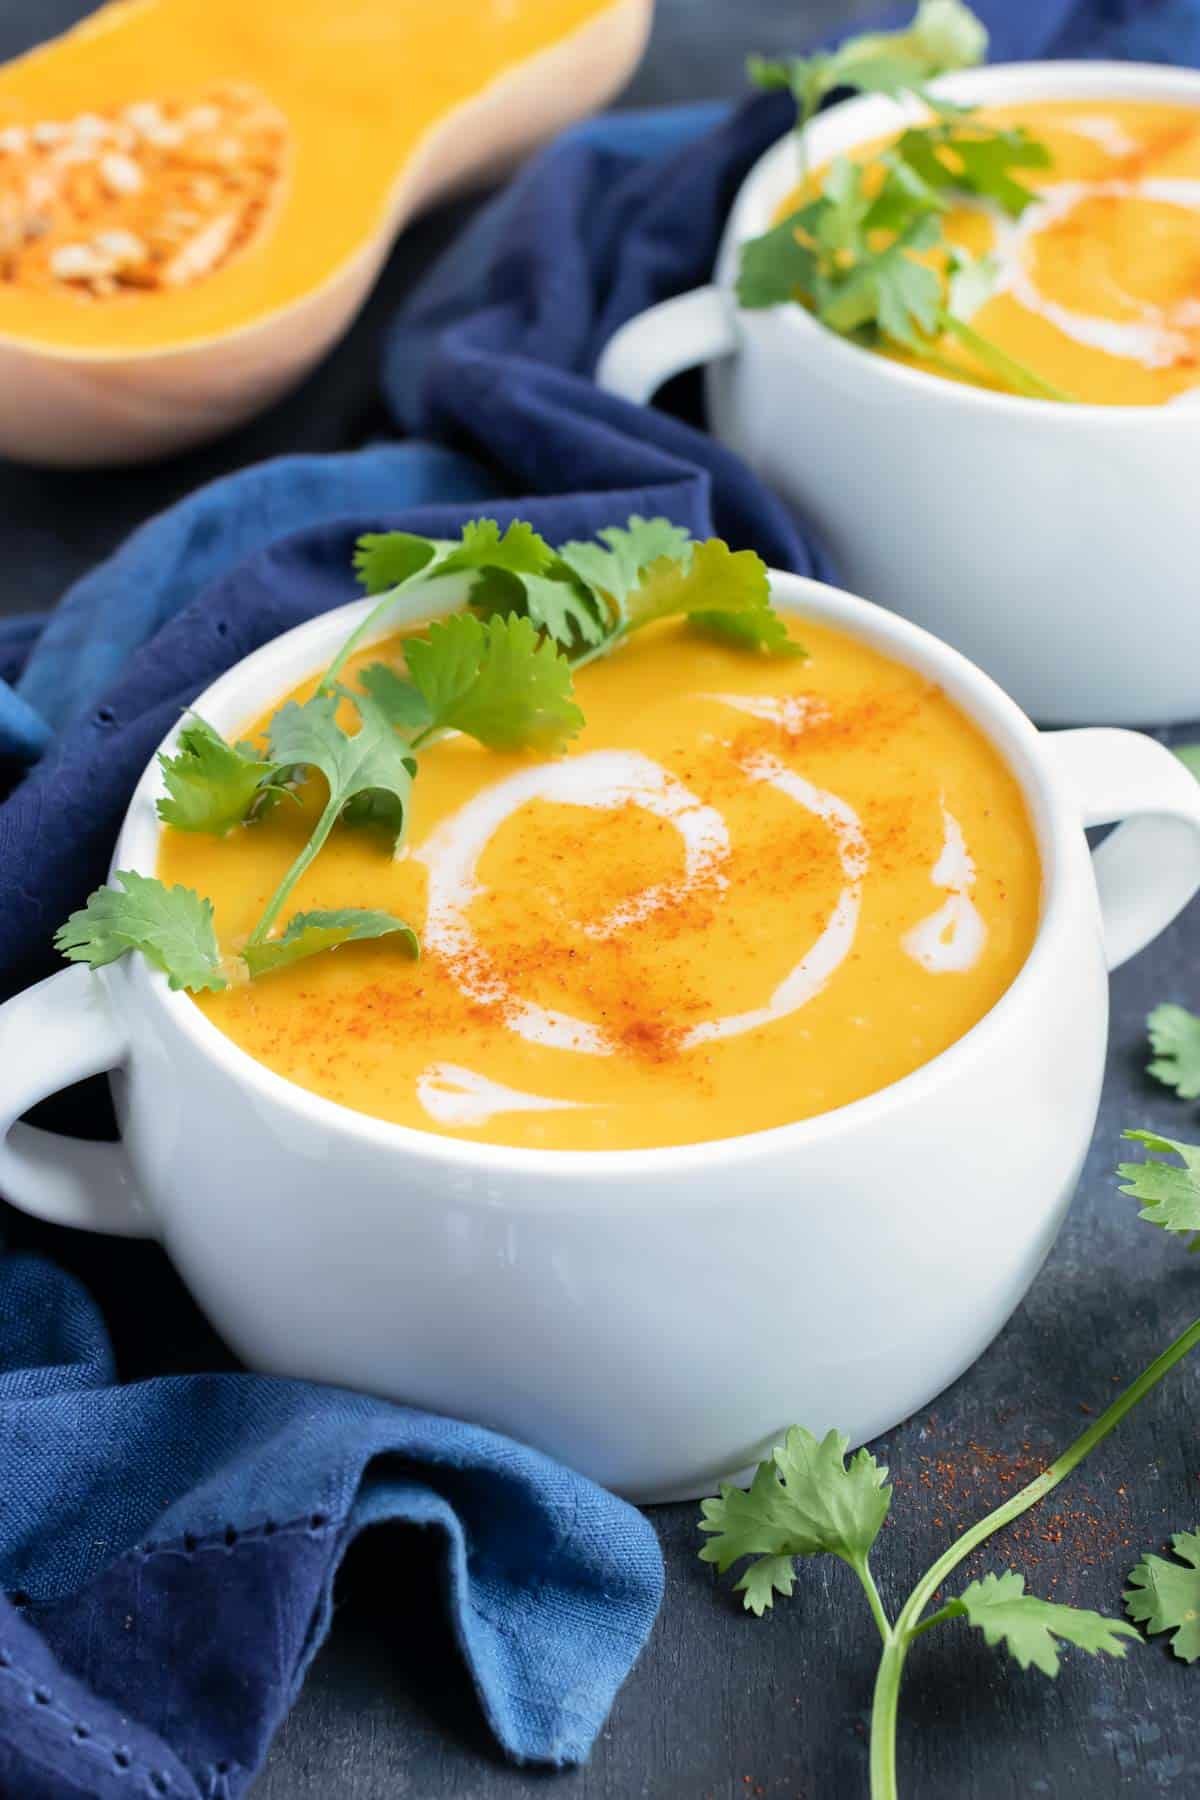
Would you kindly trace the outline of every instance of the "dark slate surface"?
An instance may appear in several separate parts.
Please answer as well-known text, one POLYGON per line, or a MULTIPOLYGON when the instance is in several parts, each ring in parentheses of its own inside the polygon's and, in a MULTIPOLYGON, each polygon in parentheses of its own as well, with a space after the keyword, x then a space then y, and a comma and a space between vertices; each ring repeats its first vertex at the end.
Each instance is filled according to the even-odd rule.
MULTIPOLYGON (((866 1723, 874 1669, 872 1629, 850 1574, 833 1563, 805 1567, 794 1600, 763 1622, 746 1617, 695 1557, 694 1507, 657 1509, 669 1583, 661 1620, 587 1769, 557 1777, 513 1770, 498 1762, 462 1681, 441 1617, 435 1571, 392 1556, 387 1535, 367 1536, 350 1557, 334 1630, 255 1790, 255 1800, 539 1800, 552 1790, 573 1800, 847 1800, 866 1791, 866 1723)), ((881 1589, 892 1608, 954 1533, 1055 1454, 1200 1308, 1200 1266, 1137 1220, 1111 1179, 1123 1125, 1143 1123, 1186 1138, 1200 1131, 1196 1113, 1144 1078, 1143 1015, 1161 998, 1200 1004, 1200 917, 1194 912, 1114 979, 1111 1051, 1102 1112, 1084 1178, 1061 1241, 1024 1307, 980 1363, 928 1411, 875 1446, 897 1475, 897 1499, 876 1558, 881 1589)), ((1200 1795, 1200 1670, 1188 1670, 1154 1643, 1115 1665, 1070 1656, 1057 1684, 1003 1663, 959 1624, 923 1640, 913 1652, 903 1700, 901 1761, 906 1793, 927 1800, 1200 1795)), ((362 441, 380 425, 372 394, 378 335, 390 306, 464 213, 448 208, 409 232, 353 334, 296 396, 223 444, 135 474, 44 475, 0 466, 1 607, 43 605, 137 521, 207 477, 284 448, 332 448, 362 441)), ((1019 1566, 1038 1592, 1115 1611, 1127 1569, 1173 1530, 1200 1523, 1199 1369, 1184 1366, 1052 1500, 1003 1537, 979 1566, 1019 1566)), ((869 9, 840 0, 661 0, 652 52, 628 97, 641 104, 735 92, 743 51, 791 44, 869 9)), ((49 1247, 82 1270, 110 1308, 126 1373, 144 1367, 146 1333, 173 1319, 180 1368, 206 1353, 172 1274, 153 1248, 55 1235, 49 1247)), ((0 0, 0 57, 88 10, 80 0, 0 0)), ((848 1344, 873 1329, 866 1316, 845 1319, 848 1344)))

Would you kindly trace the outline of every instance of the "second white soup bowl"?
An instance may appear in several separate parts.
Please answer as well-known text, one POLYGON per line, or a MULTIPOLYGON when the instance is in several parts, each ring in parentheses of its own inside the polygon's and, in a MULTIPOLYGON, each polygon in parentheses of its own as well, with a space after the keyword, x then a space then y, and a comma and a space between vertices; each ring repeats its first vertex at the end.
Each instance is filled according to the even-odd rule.
MULTIPOLYGON (((680 369, 705 363, 712 430, 799 510, 826 543, 846 584, 945 637, 984 667, 1041 723, 1159 724, 1200 715, 1200 499, 1200 392, 1162 407, 1050 404, 984 390, 911 368, 839 338, 797 303, 759 311, 738 308, 734 291, 742 244, 769 228, 797 181, 796 143, 791 134, 760 158, 734 202, 711 285, 665 302, 626 324, 607 345, 595 377, 601 386, 641 403, 680 369)), ((943 79, 937 91, 962 104, 1125 99, 1200 106, 1200 72, 1143 65, 1053 62, 989 67, 943 79)), ((813 168, 909 124, 923 109, 871 95, 837 105, 813 122, 805 137, 813 168)))
MULTIPOLYGON (((547 1152, 458 1140, 381 1122, 308 1093, 252 1060, 137 955, 100 973, 68 968, 0 1007, 0 1193, 29 1212, 67 1225, 159 1238, 217 1329, 252 1367, 355 1387, 486 1424, 542 1448, 618 1491, 642 1501, 699 1494, 749 1465, 792 1422, 870 1439, 930 1400, 978 1356, 1024 1295, 1058 1231, 1093 1130, 1105 1053, 1108 968, 1130 956, 1172 919, 1200 884, 1200 786, 1162 745, 1124 730, 1039 735, 1014 703, 965 658, 894 614, 806 579, 773 576, 775 604, 844 630, 938 682, 998 748, 1021 785, 1034 823, 1044 871, 1041 925, 1028 961, 1000 1002, 954 1046, 896 1085, 821 1117, 739 1138, 642 1152, 547 1152), (15 1122, 48 1093, 104 1069, 111 1072, 123 1140, 117 1146, 76 1143, 15 1122), (1084 825, 1126 820, 1091 858, 1084 825)), ((207 719, 231 735, 329 658, 369 601, 315 619, 255 653, 216 682, 197 704, 207 719)), ((155 871, 161 776, 152 762, 134 792, 113 865, 155 871)))

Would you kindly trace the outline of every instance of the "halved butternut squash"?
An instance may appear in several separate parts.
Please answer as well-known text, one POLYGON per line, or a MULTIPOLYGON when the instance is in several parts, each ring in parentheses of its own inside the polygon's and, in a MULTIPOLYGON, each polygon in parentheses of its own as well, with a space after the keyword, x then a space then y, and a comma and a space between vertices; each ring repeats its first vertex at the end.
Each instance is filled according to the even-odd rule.
POLYGON ((405 220, 434 197, 471 180, 496 174, 523 152, 608 98, 631 73, 645 41, 654 0, 112 0, 78 28, 0 69, 0 452, 23 460, 79 466, 152 457, 217 434, 271 403, 299 379, 348 325, 405 220))

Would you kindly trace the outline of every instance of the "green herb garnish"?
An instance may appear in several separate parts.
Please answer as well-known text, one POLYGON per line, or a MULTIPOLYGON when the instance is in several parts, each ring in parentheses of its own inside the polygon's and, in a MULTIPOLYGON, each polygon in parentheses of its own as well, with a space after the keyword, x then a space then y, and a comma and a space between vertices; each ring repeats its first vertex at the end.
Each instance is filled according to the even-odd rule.
MULTIPOLYGON (((444 733, 462 732, 494 751, 558 751, 585 723, 573 694, 573 669, 597 656, 611 654, 631 633, 657 620, 679 617, 696 629, 759 652, 802 654, 771 607, 766 567, 752 551, 731 552, 719 539, 698 543, 668 520, 633 516, 625 525, 554 549, 525 522, 470 521, 456 540, 439 541, 397 531, 360 538, 353 560, 359 579, 377 604, 343 644, 311 700, 285 703, 268 722, 268 752, 230 743, 194 713, 181 730, 177 752, 159 758, 167 793, 158 803, 159 816, 174 828, 220 836, 257 820, 278 795, 315 776, 326 784, 327 798, 311 834, 270 900, 240 954, 244 972, 253 980, 348 942, 392 936, 414 955, 419 948, 412 927, 382 910, 351 908, 300 912, 276 927, 294 889, 338 824, 380 829, 391 854, 402 842, 420 752, 444 733), (406 676, 382 661, 365 667, 354 691, 338 679, 349 657, 385 620, 400 624, 444 609, 448 600, 456 609, 405 641, 406 676), (358 716, 351 729, 344 723, 348 707, 358 716)), ((68 957, 97 967, 138 949, 167 972, 172 986, 216 990, 226 985, 208 900, 145 876, 125 875, 126 890, 102 887, 59 933, 55 942, 68 957)))
MULTIPOLYGON (((795 1559, 830 1553, 849 1565, 861 1584, 882 1645, 875 1686, 871 1726, 870 1785, 872 1800, 897 1800, 896 1738, 900 1687, 907 1652, 919 1634, 960 1619, 979 1630, 989 1646, 1004 1648, 1022 1668, 1036 1667, 1052 1678, 1060 1669, 1060 1642, 1094 1655, 1121 1657, 1138 1634, 1132 1625, 1094 1611, 1051 1602, 1026 1592, 1024 1577, 1012 1569, 989 1572, 930 1611, 930 1605, 965 1557, 1052 1492, 1200 1341, 1198 1318, 1103 1411, 1071 1446, 1028 1484, 960 1536, 918 1581, 893 1620, 880 1594, 868 1560, 893 1499, 885 1468, 864 1448, 846 1462, 847 1439, 832 1431, 821 1442, 797 1426, 758 1468, 748 1491, 722 1486, 719 1497, 702 1502, 699 1528, 708 1538, 698 1554, 723 1572, 743 1558, 752 1559, 736 1583, 747 1609, 759 1615, 794 1591, 795 1559)), ((1172 1539, 1177 1562, 1147 1554, 1129 1576, 1123 1602, 1129 1617, 1152 1632, 1171 1632, 1174 1653, 1189 1662, 1200 1658, 1200 1533, 1184 1532, 1172 1539)), ((1173 1233, 1200 1226, 1200 1148, 1132 1130, 1124 1134, 1154 1151, 1174 1152, 1184 1161, 1182 1170, 1157 1161, 1120 1167, 1119 1174, 1133 1184, 1123 1189, 1153 1202, 1140 1216, 1173 1233)))
POLYGON ((1191 1100, 1200 1098, 1200 1017, 1180 1005, 1167 1003, 1155 1007, 1147 1021, 1148 1033, 1155 1058, 1148 1064, 1148 1073, 1174 1090, 1181 1098, 1191 1100))
POLYGON ((1138 1216, 1172 1234, 1189 1235, 1200 1232, 1200 1148, 1142 1130, 1129 1130, 1124 1135, 1154 1154, 1142 1163, 1121 1163, 1117 1171, 1124 1183, 1120 1191, 1146 1203, 1138 1216), (1182 1165, 1162 1159, 1177 1155, 1182 1165))
POLYGON ((178 830, 221 836, 246 820, 252 812, 284 791, 274 778, 280 773, 277 765, 267 761, 250 745, 231 745, 198 715, 193 713, 180 731, 176 754, 158 757, 168 795, 157 802, 158 817, 178 830))
POLYGON ((419 943, 415 931, 404 922, 385 912, 350 908, 331 910, 317 910, 295 914, 279 937, 247 945, 243 954, 250 977, 255 978, 346 943, 397 935, 414 957, 419 956, 419 943))
POLYGON ((514 615, 489 617, 485 622, 469 614, 460 614, 430 625, 427 636, 412 639, 405 649, 411 680, 428 708, 430 723, 414 742, 418 747, 435 733, 457 730, 494 749, 558 750, 583 727, 583 715, 573 698, 571 666, 550 638, 540 636, 529 618, 514 615))
POLYGON ((789 88, 796 99, 800 141, 819 103, 837 87, 923 98, 939 115, 926 126, 909 128, 878 159, 879 185, 870 188, 864 168, 841 157, 832 164, 820 193, 743 248, 736 292, 741 306, 754 309, 801 301, 826 327, 868 348, 898 349, 955 376, 967 373, 939 353, 939 340, 954 336, 999 385, 1026 396, 1068 402, 1072 397, 1013 358, 970 325, 970 316, 987 297, 995 271, 990 259, 967 260, 945 241, 942 216, 955 198, 966 198, 1018 217, 1035 197, 1016 172, 1050 167, 1049 151, 1022 129, 996 129, 980 123, 971 108, 951 107, 930 97, 925 84, 935 75, 980 61, 987 48, 987 31, 958 0, 924 0, 910 32, 852 38, 833 54, 781 62, 751 61, 750 74, 760 85, 789 88))
POLYGON ((83 908, 73 913, 55 935, 55 946, 67 960, 86 962, 94 969, 110 964, 135 949, 156 967, 166 973, 171 988, 218 991, 228 985, 221 971, 221 958, 215 934, 211 902, 182 886, 171 887, 131 870, 117 871, 113 883, 94 891, 83 908))
MULTIPOLYGON (((433 601, 451 597, 455 612, 465 605, 483 620, 523 618, 576 667, 616 649, 632 630, 657 618, 686 617, 698 630, 722 635, 745 646, 786 654, 801 654, 771 607, 766 566, 752 551, 731 552, 721 540, 694 541, 688 532, 665 519, 632 516, 625 526, 602 528, 596 541, 568 541, 554 550, 528 526, 515 521, 502 536, 493 520, 471 521, 459 540, 434 542, 399 533, 364 538, 355 560, 359 576, 378 603, 347 640, 327 670, 321 688, 332 691, 348 658, 385 620, 397 624, 426 614, 433 601), (394 573, 399 577, 389 586, 378 585, 394 573)), ((393 690, 392 700, 416 710, 416 698, 401 702, 393 690)))
POLYGON ((937 75, 982 63, 987 51, 988 33, 982 22, 959 0, 920 0, 912 25, 904 31, 868 33, 846 39, 837 49, 808 56, 776 59, 750 57, 748 75, 759 87, 790 90, 797 104, 798 130, 802 132, 825 100, 839 88, 880 93, 897 99, 910 92, 928 99, 925 85, 937 75))
POLYGON ((382 827, 394 850, 403 833, 416 763, 404 742, 367 696, 352 696, 360 717, 359 729, 351 735, 338 723, 339 694, 318 694, 304 704, 289 701, 272 718, 267 735, 272 759, 279 768, 316 771, 326 779, 328 798, 309 839, 278 886, 249 938, 248 953, 261 946, 293 889, 318 854, 338 819, 344 815, 382 827))
POLYGON ((1128 1576, 1129 1586, 1124 1595, 1126 1612, 1152 1634, 1171 1633, 1170 1646, 1175 1656, 1188 1663, 1200 1660, 1200 1532, 1186 1531, 1174 1534, 1170 1542, 1177 1561, 1169 1561, 1155 1554, 1146 1554, 1128 1576))

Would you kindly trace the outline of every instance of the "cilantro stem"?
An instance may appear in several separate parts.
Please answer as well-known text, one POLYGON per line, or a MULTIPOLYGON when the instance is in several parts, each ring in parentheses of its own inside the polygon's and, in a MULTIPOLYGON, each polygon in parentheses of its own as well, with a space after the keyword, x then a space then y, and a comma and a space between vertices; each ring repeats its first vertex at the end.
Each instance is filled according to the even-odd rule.
POLYGON ((947 1604, 915 1625, 910 1632, 910 1641, 933 1627, 959 1615, 951 1605, 947 1604))
POLYGON ((338 679, 346 663, 367 634, 396 600, 408 583, 406 582, 385 592, 356 628, 348 635, 323 676, 317 690, 318 694, 327 694, 338 679))
MULTIPOLYGON (((318 694, 327 694, 341 675, 346 663, 384 616, 394 609, 398 609, 394 623, 398 625, 424 620, 428 614, 430 603, 429 588, 440 583, 443 599, 454 576, 440 577, 438 570, 438 561, 435 557, 433 562, 381 594, 376 603, 345 640, 327 669, 317 689, 318 694)), ((461 589, 460 604, 466 601, 469 583, 467 576, 459 576, 461 589)))
POLYGON ((872 1800, 897 1800, 896 1733, 899 1695, 905 1656, 915 1636, 947 1616, 946 1606, 922 1622, 921 1614, 944 1580, 975 1548, 1032 1507, 1058 1486, 1157 1384, 1200 1343, 1199 1317, 1124 1390, 1068 1449, 1031 1482, 965 1532, 927 1571, 913 1588, 884 1644, 875 1686, 872 1715, 870 1769, 872 1800))
POLYGON ((818 87, 805 93, 803 97, 796 95, 798 114, 794 130, 797 148, 797 163, 798 185, 805 197, 810 184, 811 168, 807 136, 809 127, 824 96, 825 89, 818 87))
POLYGON ((872 1614, 885 1646, 889 1643, 893 1635, 893 1628, 884 1607, 866 1556, 859 1561, 853 1561, 850 1565, 858 1576, 867 1598, 872 1614))
POLYGON ((456 734, 453 728, 436 725, 431 725, 421 730, 410 741, 408 747, 413 754, 456 734))
POLYGON ((263 942, 292 890, 319 853, 329 835, 341 809, 341 803, 331 796, 324 809, 310 838, 277 887, 248 941, 248 945, 257 945, 263 942))
POLYGON ((983 366, 1002 380, 1006 386, 1023 396, 1070 404, 1076 404, 1075 396, 1047 381, 999 348, 963 320, 942 307, 938 317, 938 324, 942 332, 957 338, 983 366))
POLYGON ((572 676, 581 668, 596 660, 609 655, 631 634, 629 625, 619 624, 597 644, 570 659, 572 676))

